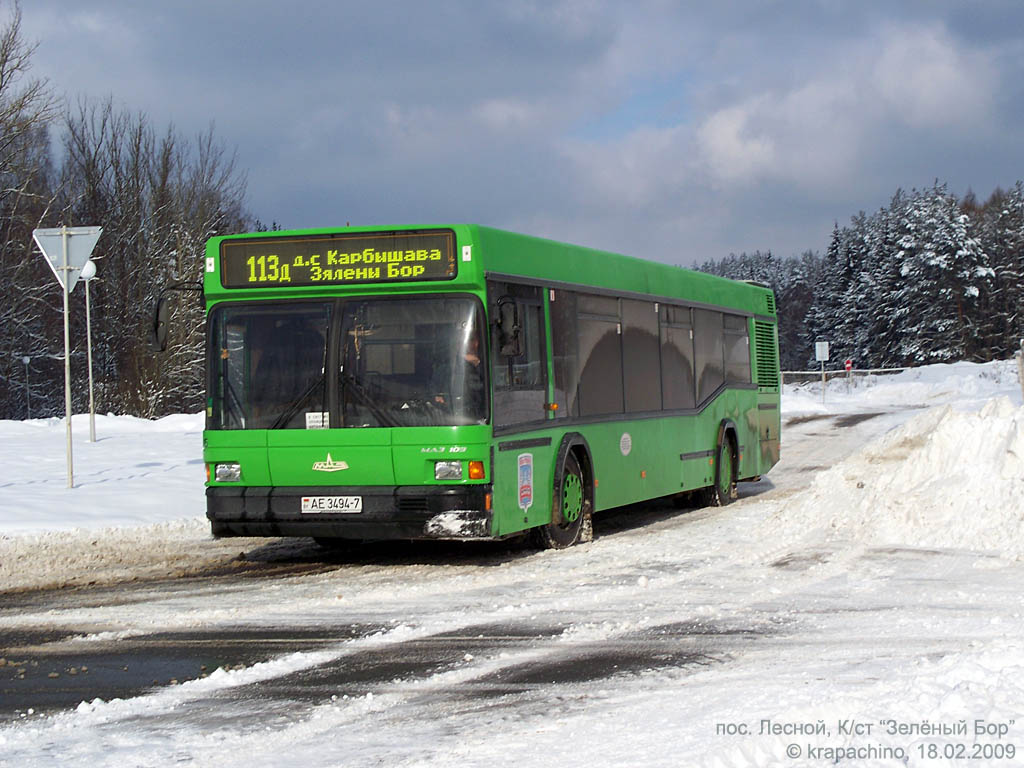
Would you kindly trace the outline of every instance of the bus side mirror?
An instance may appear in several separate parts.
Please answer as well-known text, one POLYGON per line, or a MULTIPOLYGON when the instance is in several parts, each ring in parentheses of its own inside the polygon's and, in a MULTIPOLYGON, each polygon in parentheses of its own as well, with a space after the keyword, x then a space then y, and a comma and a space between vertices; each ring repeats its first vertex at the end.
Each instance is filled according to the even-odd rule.
POLYGON ((163 352, 166 350, 169 327, 169 316, 168 297, 165 295, 161 295, 156 304, 152 326, 150 330, 149 344, 152 352, 163 352))
POLYGON ((508 357, 517 357, 523 354, 520 322, 517 302, 513 298, 505 296, 498 300, 497 305, 498 314, 497 325, 499 339, 500 355, 508 357))
POLYGON ((199 282, 187 282, 167 286, 160 291, 154 311, 153 321, 149 331, 149 348, 155 353, 166 351, 169 329, 169 318, 168 292, 175 291, 193 292, 197 294, 200 309, 205 309, 205 304, 203 296, 203 285, 199 282))

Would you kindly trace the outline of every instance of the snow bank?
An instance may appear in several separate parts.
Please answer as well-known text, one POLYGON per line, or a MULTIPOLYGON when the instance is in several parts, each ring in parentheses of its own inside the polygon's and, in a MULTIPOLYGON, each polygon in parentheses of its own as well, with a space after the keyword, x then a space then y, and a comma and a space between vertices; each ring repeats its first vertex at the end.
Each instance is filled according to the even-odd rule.
POLYGON ((195 568, 202 560, 201 550, 210 548, 209 526, 205 519, 204 472, 202 457, 203 414, 172 416, 155 421, 125 416, 98 416, 96 420, 97 443, 88 442, 88 415, 76 415, 73 420, 74 488, 66 488, 65 426, 61 419, 40 419, 21 422, 0 421, 0 586, 0 590, 103 582, 144 575, 172 575, 182 568, 195 568))
MULTIPOLYGON (((229 548, 224 546, 213 548, 209 526, 204 517, 142 526, 88 530, 53 531, 0 537, 0 590, 60 587, 112 582, 143 577, 171 577, 205 565, 212 555, 219 555, 224 559, 229 548)), ((235 543, 230 548, 237 552, 241 547, 235 543)))
POLYGON ((821 383, 819 379, 785 385, 782 399, 783 411, 789 413, 828 413, 847 410, 892 407, 930 407, 942 404, 952 404, 959 410, 977 410, 993 397, 1006 396, 1016 403, 1023 402, 1016 363, 1013 359, 986 363, 961 362, 949 364, 937 364, 911 369, 895 374, 854 375, 848 379, 842 375, 827 380, 824 405, 821 396, 821 383))
POLYGON ((984 550, 1014 559, 1024 559, 1024 408, 1015 406, 1006 396, 989 400, 979 412, 958 412, 948 405, 922 412, 848 459, 818 475, 806 495, 776 511, 763 526, 765 535, 799 538, 848 539, 868 544, 984 550))

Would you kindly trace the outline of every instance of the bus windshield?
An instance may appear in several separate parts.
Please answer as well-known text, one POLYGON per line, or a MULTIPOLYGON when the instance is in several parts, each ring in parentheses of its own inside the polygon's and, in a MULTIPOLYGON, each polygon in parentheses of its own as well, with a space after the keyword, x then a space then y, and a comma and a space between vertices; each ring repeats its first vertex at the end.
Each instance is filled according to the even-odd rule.
POLYGON ((488 422, 486 367, 482 345, 482 313, 478 302, 469 296, 431 298, 363 298, 340 300, 247 303, 216 306, 210 313, 210 396, 208 420, 209 429, 322 429, 333 425, 346 427, 453 426, 488 422), (336 375, 328 375, 328 365, 337 365, 336 375), (337 413, 331 416, 331 402, 338 402, 337 413), (336 349, 331 350, 331 338, 338 338, 336 349))

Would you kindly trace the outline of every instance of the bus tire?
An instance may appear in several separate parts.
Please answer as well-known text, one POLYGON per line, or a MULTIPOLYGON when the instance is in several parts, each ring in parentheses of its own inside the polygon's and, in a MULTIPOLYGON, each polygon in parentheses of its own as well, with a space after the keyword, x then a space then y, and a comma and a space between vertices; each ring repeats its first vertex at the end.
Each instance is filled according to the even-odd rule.
POLYGON ((575 455, 571 451, 566 454, 561 471, 556 479, 553 515, 553 520, 548 524, 535 529, 537 543, 544 549, 565 549, 583 541, 592 541, 592 495, 589 483, 575 455))
POLYGON ((722 437, 716 453, 715 483, 704 490, 704 505, 719 507, 728 505, 738 497, 736 476, 737 464, 731 433, 725 432, 722 437))

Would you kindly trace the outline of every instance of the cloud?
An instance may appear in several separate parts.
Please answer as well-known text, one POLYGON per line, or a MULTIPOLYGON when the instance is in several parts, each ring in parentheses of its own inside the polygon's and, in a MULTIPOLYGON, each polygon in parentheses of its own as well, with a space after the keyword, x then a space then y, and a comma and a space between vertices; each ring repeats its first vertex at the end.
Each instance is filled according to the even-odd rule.
POLYGON ((858 177, 861 165, 872 163, 877 147, 905 141, 934 139, 977 129, 991 120, 998 77, 987 57, 957 44, 940 26, 924 26, 888 26, 877 34, 845 46, 837 56, 783 86, 746 94, 696 117, 693 125, 682 124, 656 131, 643 127, 616 141, 604 143, 599 154, 593 147, 570 147, 567 151, 594 182, 594 189, 603 190, 612 198, 642 203, 678 184, 703 184, 713 191, 748 189, 768 183, 794 185, 820 194, 858 177))
POLYGON ((696 145, 710 170, 712 178, 727 183, 754 183, 778 166, 776 140, 766 131, 756 129, 756 114, 763 110, 765 99, 759 98, 747 104, 719 110, 703 121, 697 132, 696 145))
POLYGON ((844 177, 852 177, 878 145, 917 135, 925 140, 984 126, 990 120, 997 77, 985 56, 958 45, 940 26, 889 26, 878 35, 859 42, 793 88, 757 94, 705 117, 697 133, 699 150, 714 181, 727 185, 753 184, 768 178, 822 190, 844 177))
POLYGON ((948 129, 952 126, 972 128, 987 120, 993 105, 993 97, 997 84, 997 74, 987 54, 958 45, 943 26, 934 24, 911 29, 895 28, 886 31, 885 42, 870 73, 870 81, 891 117, 912 126, 931 129, 948 129))
POLYGON ((497 132, 533 132, 538 125, 545 122, 546 112, 535 104, 519 99, 488 98, 472 107, 471 113, 483 128, 497 132))
POLYGON ((734 243, 730 250, 762 248, 790 254, 824 241, 833 222, 850 216, 860 208, 883 204, 896 189, 961 172, 953 159, 965 153, 950 150, 988 134, 990 124, 1001 124, 995 97, 1003 77, 990 52, 953 36, 944 25, 931 21, 878 24, 853 39, 833 41, 828 51, 818 46, 818 65, 790 72, 774 71, 774 82, 755 77, 750 88, 739 88, 735 71, 717 81, 717 90, 705 80, 703 97, 681 123, 653 128, 645 125, 604 141, 565 141, 561 152, 573 164, 580 218, 598 221, 613 241, 630 220, 658 230, 669 243, 669 232, 686 230, 698 250, 734 243))

